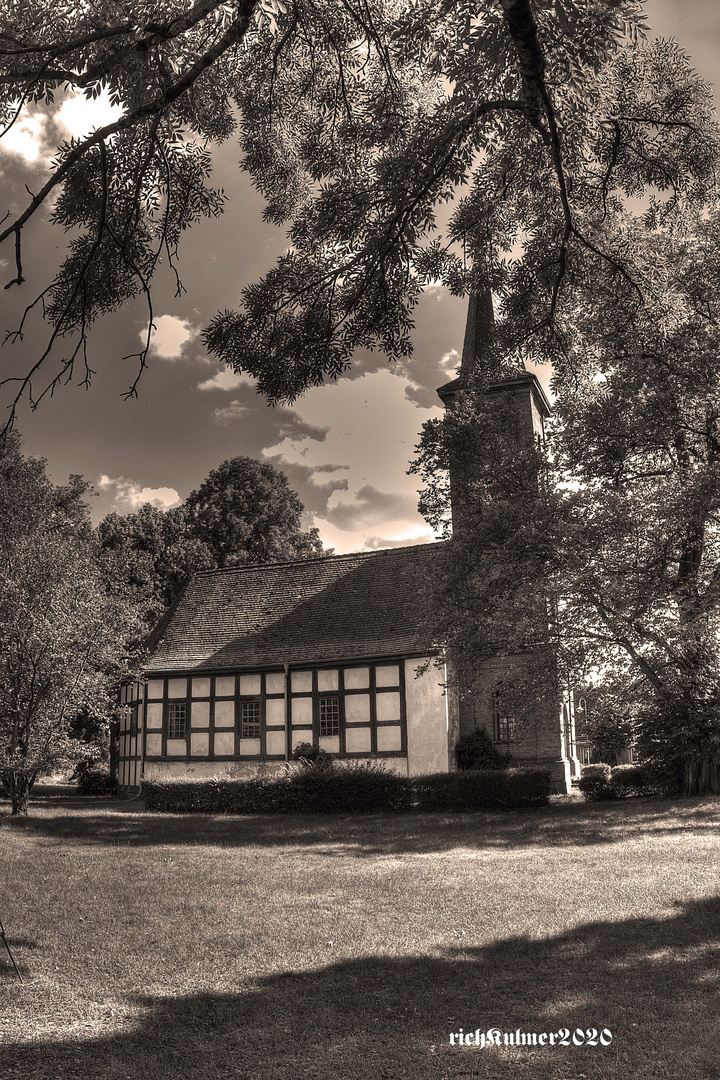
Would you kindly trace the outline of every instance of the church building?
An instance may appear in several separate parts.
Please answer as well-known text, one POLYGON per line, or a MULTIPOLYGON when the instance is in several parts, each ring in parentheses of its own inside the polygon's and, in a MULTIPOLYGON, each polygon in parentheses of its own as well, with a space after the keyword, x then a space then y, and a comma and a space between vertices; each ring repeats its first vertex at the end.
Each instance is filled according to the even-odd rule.
MULTIPOLYGON (((485 657, 471 672, 455 672, 441 642, 433 639, 429 610, 432 581, 448 541, 293 562, 204 571, 193 576, 177 602, 151 635, 142 681, 122 687, 123 715, 115 763, 120 791, 136 790, 142 778, 247 777, 281 770, 301 742, 318 746, 339 761, 379 760, 388 768, 413 776, 456 769, 455 746, 461 736, 483 727, 498 748, 511 753, 515 764, 548 768, 555 792, 566 792, 578 768, 574 755, 572 696, 558 684, 544 698, 530 727, 521 728, 503 707, 497 689, 522 662, 522 658, 485 657)), ((550 407, 537 377, 526 371, 490 383, 486 392, 510 400, 516 413, 518 437, 527 446, 542 438, 550 407)), ((492 299, 472 296, 459 377, 438 390, 445 407, 451 409, 464 375, 477 364, 492 324, 492 299)), ((451 494, 458 499, 458 478, 451 475, 451 494)))

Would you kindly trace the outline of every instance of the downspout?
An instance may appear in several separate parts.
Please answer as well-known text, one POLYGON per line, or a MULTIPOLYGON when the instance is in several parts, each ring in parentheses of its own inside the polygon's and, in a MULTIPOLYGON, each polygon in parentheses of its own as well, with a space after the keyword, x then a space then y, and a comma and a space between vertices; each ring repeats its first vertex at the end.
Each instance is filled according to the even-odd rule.
POLYGON ((284 696, 285 714, 286 736, 285 761, 291 760, 291 727, 290 704, 290 688, 289 686, 290 674, 289 670, 290 666, 289 662, 283 662, 284 678, 284 696))

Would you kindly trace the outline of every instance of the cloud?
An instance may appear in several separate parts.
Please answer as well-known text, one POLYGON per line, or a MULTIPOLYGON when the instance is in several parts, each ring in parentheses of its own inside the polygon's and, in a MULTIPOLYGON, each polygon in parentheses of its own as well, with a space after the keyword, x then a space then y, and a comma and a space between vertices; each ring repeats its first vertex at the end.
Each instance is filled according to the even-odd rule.
MULTIPOLYGON (((166 314, 152 320, 154 328, 152 336, 151 349, 152 353, 162 359, 173 360, 180 358, 186 345, 196 339, 200 333, 200 329, 192 325, 189 320, 166 314)), ((144 328, 139 334, 141 341, 145 342, 148 328, 144 328)))
MULTIPOLYGON (((348 480, 343 477, 323 483, 316 483, 315 474, 328 470, 322 467, 316 468, 289 461, 280 454, 266 459, 286 475, 292 488, 297 492, 306 511, 306 527, 314 526, 316 517, 323 517, 327 515, 329 501, 335 491, 348 491, 348 480)), ((330 466, 330 468, 346 468, 343 466, 330 466)))
POLYGON ((417 535, 395 538, 393 539, 375 536, 367 537, 364 544, 364 549, 371 550, 375 550, 408 546, 414 546, 432 542, 434 539, 434 535, 430 529, 417 535))
POLYGON ((96 486, 114 497, 114 502, 120 507, 125 507, 135 510, 147 503, 164 510, 178 505, 181 501, 179 494, 175 489, 166 487, 154 488, 142 487, 136 481, 122 477, 111 478, 102 473, 96 481, 96 486))
POLYGON ((124 111, 121 106, 112 104, 107 89, 103 89, 99 96, 95 98, 87 98, 80 92, 70 94, 63 102, 55 117, 56 122, 63 126, 73 137, 80 139, 89 135, 92 131, 116 120, 122 116, 124 111))
POLYGON ((460 354, 453 348, 443 354, 440 358, 427 356, 417 356, 410 362, 402 362, 397 371, 409 381, 405 389, 405 397, 418 408, 429 409, 437 407, 438 403, 437 386, 453 379, 460 364, 460 354))
POLYGON ((45 132, 46 117, 38 112, 31 114, 21 115, 18 119, 3 137, 0 146, 4 150, 8 150, 23 157, 29 163, 35 162, 42 152, 45 132))
MULTIPOLYGON (((324 442, 327 434, 330 429, 326 427, 315 426, 303 420, 298 413, 293 410, 281 407, 273 409, 273 436, 277 436, 278 441, 287 440, 291 441, 309 439, 316 442, 324 442)), ((214 421, 219 424, 225 425, 245 418, 249 419, 252 412, 251 404, 235 398, 228 406, 215 409, 211 414, 214 421)))
POLYGON ((234 390, 242 386, 247 386, 254 387, 254 380, 249 376, 243 373, 238 374, 228 368, 220 368, 213 377, 202 382, 197 385, 197 389, 204 391, 211 391, 215 390, 226 391, 234 390))
POLYGON ((353 502, 339 502, 328 510, 324 518, 338 529, 345 531, 352 531, 385 522, 401 520, 408 517, 412 518, 417 515, 416 498, 403 493, 382 491, 367 483, 356 494, 353 502))

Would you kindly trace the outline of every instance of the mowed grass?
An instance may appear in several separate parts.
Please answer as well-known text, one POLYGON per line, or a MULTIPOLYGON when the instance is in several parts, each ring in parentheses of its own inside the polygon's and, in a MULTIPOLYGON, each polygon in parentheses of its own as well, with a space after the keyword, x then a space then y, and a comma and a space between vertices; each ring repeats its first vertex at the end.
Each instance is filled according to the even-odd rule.
POLYGON ((0 1077, 4 1080, 52 1078, 126 1080, 245 1078, 255 1080, 427 1080, 527 1077, 537 1080, 696 1078, 720 1076, 716 1021, 720 1012, 720 804, 714 800, 630 800, 615 804, 558 803, 538 812, 339 818, 311 816, 240 818, 143 814, 134 803, 37 800, 27 821, 0 816, 0 915, 25 980, 21 986, 0 954, 0 1077), (460 1029, 537 1032, 610 1028, 614 1041, 605 1047, 462 1048, 449 1046, 449 1034, 460 1029))

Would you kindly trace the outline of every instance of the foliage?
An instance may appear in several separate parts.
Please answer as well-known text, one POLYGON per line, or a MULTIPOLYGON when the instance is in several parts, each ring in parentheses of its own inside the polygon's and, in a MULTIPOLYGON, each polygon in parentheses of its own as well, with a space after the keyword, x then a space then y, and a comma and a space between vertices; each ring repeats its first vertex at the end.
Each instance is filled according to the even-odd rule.
POLYGON ((583 766, 578 786, 585 798, 591 801, 598 801, 610 799, 615 797, 611 786, 611 767, 604 763, 583 766))
MULTIPOLYGON (((717 146, 710 94, 673 41, 643 42, 644 20, 640 1, 501 0, 497 3, 373 0, 357 5, 326 0, 198 0, 189 7, 178 0, 104 1, 89 6, 28 0, 5 13, 0 59, 0 123, 9 130, 27 108, 49 107, 60 90, 97 96, 104 87, 123 113, 90 135, 61 145, 44 184, 4 220, 0 236, 16 253, 14 285, 24 284, 21 244, 24 227, 53 198, 52 223, 73 233, 69 254, 32 313, 43 311, 54 330, 34 372, 53 356, 52 387, 80 361, 88 380, 87 337, 94 320, 136 296, 146 297, 152 326, 151 281, 161 260, 175 270, 182 230, 222 211, 225 195, 209 186, 210 147, 237 133, 246 170, 266 200, 266 218, 288 228, 288 250, 261 281, 244 290, 242 311, 220 313, 207 331, 207 343, 218 358, 252 375, 271 400, 291 399, 309 386, 344 373, 358 347, 381 348, 393 359, 411 352, 412 309, 423 286, 440 281, 457 293, 490 285, 505 304, 504 352, 543 356, 568 373, 568 354, 579 342, 576 310, 587 308, 582 343, 586 357, 603 337, 605 315, 631 317, 642 303, 652 305, 667 292, 662 265, 637 250, 634 230, 640 220, 674 228, 689 208, 701 205, 714 185, 717 146), (453 210, 442 234, 438 217, 450 201, 453 210), (75 338, 62 361, 61 342, 75 338)), ((30 378, 11 388, 37 401, 30 378)))
POLYGON ((123 598, 109 587, 101 570, 82 499, 86 486, 74 477, 66 488, 54 488, 45 475, 43 462, 23 459, 17 440, 10 439, 0 457, 0 502, 4 511, 0 524, 0 780, 12 799, 13 813, 27 813, 27 797, 37 778, 46 772, 67 766, 87 754, 86 742, 72 737, 75 718, 85 707, 112 709, 112 689, 116 679, 127 672, 129 659, 123 647, 133 625, 133 616, 123 598))
POLYGON ((612 768, 606 764, 596 764, 583 767, 578 789, 589 801, 600 801, 630 797, 652 795, 670 795, 676 793, 679 787, 679 778, 667 770, 645 764, 623 764, 612 768))
MULTIPOLYGON (((667 267, 672 311, 638 311, 631 320, 607 313, 604 342, 587 362, 573 352, 574 379, 556 378, 554 412, 544 448, 516 442, 511 423, 486 387, 500 375, 492 345, 468 378, 447 421, 426 426, 416 467, 426 484, 423 502, 429 521, 449 520, 447 482, 437 472, 452 465, 463 481, 461 510, 440 588, 441 633, 468 662, 489 652, 512 654, 545 645, 562 678, 582 683, 590 677, 598 689, 597 738, 614 756, 620 734, 638 738, 644 759, 679 763, 685 771, 685 791, 720 790, 720 354, 718 297, 708 283, 719 270, 720 214, 710 209, 691 236, 673 239, 656 230, 639 243, 649 260, 654 250, 667 267)), ((578 310, 579 341, 583 341, 582 319, 594 317, 589 310, 578 310)))
POLYGON ((513 768, 504 770, 478 770, 429 775, 412 779, 417 809, 426 812, 458 812, 494 808, 513 808, 542 806, 548 802, 550 791, 550 774, 542 770, 513 768))
POLYGON ((244 780, 214 778, 209 780, 143 780, 142 791, 147 810, 158 812, 191 813, 361 813, 406 811, 414 808, 424 812, 474 810, 495 807, 526 807, 543 805, 549 800, 550 774, 537 770, 515 769, 504 772, 490 771, 434 774, 430 776, 408 778, 385 769, 383 763, 370 761, 344 764, 337 768, 298 768, 274 778, 262 776, 244 780))
POLYGON ((273 562, 312 557, 324 553, 317 528, 305 533, 301 531, 302 504, 284 474, 269 463, 241 456, 224 462, 210 474, 200 487, 189 495, 184 505, 190 532, 210 551, 216 565, 222 567, 239 565, 251 562, 273 562))
POLYGON ((78 782, 78 789, 81 795, 92 797, 110 796, 115 792, 116 782, 111 775, 107 765, 88 765, 84 763, 81 768, 75 770, 75 777, 78 782))
POLYGON ((188 578, 198 571, 253 562, 267 562, 316 557, 325 553, 317 529, 301 531, 302 504, 284 474, 270 465, 245 456, 224 461, 180 507, 164 511, 146 503, 135 513, 122 516, 112 512, 98 526, 98 536, 109 578, 125 582, 141 611, 145 625, 152 626, 177 597, 188 578))
POLYGON ((306 742, 301 742, 293 749, 292 760, 305 767, 323 767, 332 768, 333 764, 333 760, 320 746, 306 742))
POLYGON ((481 729, 459 739, 455 748, 457 763, 460 770, 485 770, 504 769, 510 767, 510 754, 504 754, 496 748, 485 731, 481 729))

